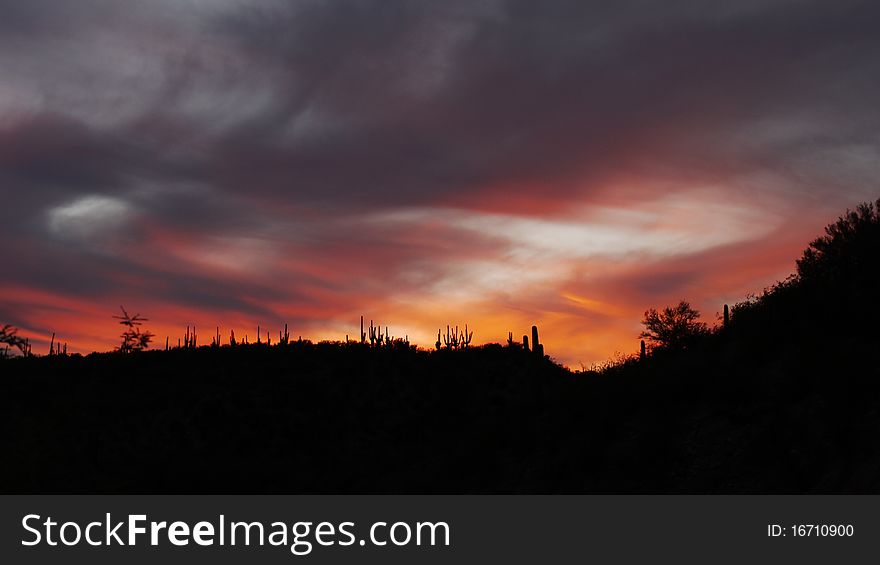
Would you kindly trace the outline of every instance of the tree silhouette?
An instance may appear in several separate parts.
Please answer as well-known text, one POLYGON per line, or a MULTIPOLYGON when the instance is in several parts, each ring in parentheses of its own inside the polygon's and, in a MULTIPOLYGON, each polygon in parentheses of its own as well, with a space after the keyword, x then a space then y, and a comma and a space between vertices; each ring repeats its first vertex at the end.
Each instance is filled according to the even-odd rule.
POLYGON ((155 335, 148 331, 142 331, 140 327, 144 321, 149 321, 138 314, 130 316, 123 306, 120 306, 123 316, 113 316, 120 321, 119 323, 127 328, 121 336, 123 340, 118 349, 119 352, 127 353, 147 349, 151 340, 155 335))
POLYGON ((708 332, 706 324, 698 321, 700 313, 696 310, 685 300, 681 300, 677 306, 668 306, 659 311, 652 308, 646 311, 642 323, 646 329, 640 333, 639 337, 649 340, 654 347, 660 347, 670 349, 680 349, 685 347, 697 337, 708 332))

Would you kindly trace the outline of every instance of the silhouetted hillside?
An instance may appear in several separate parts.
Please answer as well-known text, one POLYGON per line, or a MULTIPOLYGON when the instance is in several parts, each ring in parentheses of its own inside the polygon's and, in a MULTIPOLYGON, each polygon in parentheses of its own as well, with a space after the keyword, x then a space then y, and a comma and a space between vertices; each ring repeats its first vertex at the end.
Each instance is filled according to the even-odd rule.
POLYGON ((681 351, 658 350, 640 362, 633 359, 599 373, 572 373, 521 348, 493 345, 456 351, 418 351, 409 347, 372 348, 367 345, 293 343, 275 348, 261 345, 122 354, 14 359, 0 363, 0 416, 4 430, 2 477, 6 492, 832 492, 880 492, 880 373, 876 333, 880 222, 876 206, 864 206, 829 227, 828 236, 813 242, 798 264, 798 274, 755 298, 734 306, 729 327, 711 332, 681 351))

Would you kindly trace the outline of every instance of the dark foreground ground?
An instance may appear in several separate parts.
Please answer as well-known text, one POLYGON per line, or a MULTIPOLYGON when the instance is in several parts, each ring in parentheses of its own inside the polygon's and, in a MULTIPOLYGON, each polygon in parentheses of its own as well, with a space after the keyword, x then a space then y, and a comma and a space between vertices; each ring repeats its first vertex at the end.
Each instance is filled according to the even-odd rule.
POLYGON ((766 350, 741 362, 736 345, 718 337, 693 364, 684 356, 651 359, 602 374, 573 374, 519 349, 491 346, 467 351, 438 353, 302 344, 271 348, 261 347, 23 360, 3 363, 0 417, 3 432, 2 483, 4 492, 320 492, 880 492, 880 373, 867 343, 838 343, 834 352, 807 346, 779 357, 766 350))

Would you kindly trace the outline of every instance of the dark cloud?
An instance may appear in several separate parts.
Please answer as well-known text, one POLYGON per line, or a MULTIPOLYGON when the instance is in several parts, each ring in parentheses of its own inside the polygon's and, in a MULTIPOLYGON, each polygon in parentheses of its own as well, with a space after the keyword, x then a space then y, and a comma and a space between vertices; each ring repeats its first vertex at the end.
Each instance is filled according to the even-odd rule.
MULTIPOLYGON (((677 168, 722 176, 750 167, 789 167, 806 152, 842 146, 876 132, 877 118, 872 109, 880 81, 871 70, 880 50, 876 35, 879 10, 869 3, 847 2, 688 3, 659 7, 652 3, 518 2, 456 3, 306 2, 240 4, 189 15, 190 24, 153 31, 178 47, 138 53, 133 66, 160 65, 155 91, 126 91, 144 113, 103 133, 117 151, 120 138, 148 156, 176 149, 190 152, 189 176, 229 191, 248 192, 338 206, 353 202, 383 206, 437 201, 438 195, 530 179, 557 186, 561 196, 570 197, 573 176, 595 187, 623 172, 647 169, 675 177, 677 168), (226 86, 254 88, 238 105, 227 107, 226 86), (796 127, 809 120, 819 121, 825 131, 805 136, 796 127), (731 148, 729 136, 752 138, 731 148)), ((124 159, 88 142, 69 155, 81 171, 94 160, 128 170, 124 159)), ((138 36, 168 21, 143 10, 119 18, 118 34, 142 20, 138 36)), ((19 10, 18 19, 56 29, 69 7, 56 16, 33 7, 19 10)), ((53 137, 36 119, 32 136, 53 137)), ((65 174, 65 162, 46 167, 46 174, 65 174)), ((102 114, 102 109, 79 109, 80 118, 102 114)), ((119 69, 107 69, 106 83, 114 85, 119 69)), ((18 59, 39 58, 40 54, 18 52, 18 59)), ((66 34, 76 38, 76 17, 66 34)), ((87 4, 98 14, 103 4, 87 4)), ((156 12, 171 8, 159 2, 156 12)), ((157 169, 167 164, 154 158, 157 169)))
POLYGON ((880 50, 875 32, 879 10, 868 4, 787 3, 747 4, 734 9, 707 3, 657 7, 575 2, 481 4, 474 14, 459 6, 417 9, 384 2, 378 4, 342 2, 228 15, 220 28, 255 64, 256 72, 278 73, 280 102, 267 110, 268 119, 244 123, 218 140, 219 179, 233 188, 248 180, 260 189, 310 200, 387 204, 424 203, 448 192, 529 179, 557 185, 560 198, 569 196, 572 175, 595 186, 623 171, 646 170, 672 176, 741 174, 744 168, 791 168, 804 153, 843 145, 877 127, 870 100, 879 92, 877 76, 869 71, 880 50), (836 133, 804 135, 797 126, 813 120, 836 133), (731 149, 729 136, 751 138, 731 149), (299 121, 310 125, 300 138, 294 134, 299 121))

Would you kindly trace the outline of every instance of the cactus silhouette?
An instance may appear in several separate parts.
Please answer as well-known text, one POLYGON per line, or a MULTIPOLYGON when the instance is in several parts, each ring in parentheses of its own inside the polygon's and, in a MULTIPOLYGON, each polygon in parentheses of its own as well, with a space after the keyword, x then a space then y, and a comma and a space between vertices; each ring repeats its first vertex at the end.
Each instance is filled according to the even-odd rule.
POLYGON ((188 349, 196 349, 196 328, 197 327, 193 326, 191 331, 189 326, 187 326, 183 342, 183 348, 188 349))
POLYGON ((532 349, 535 354, 540 357, 544 357, 544 350, 543 345, 539 341, 538 333, 538 329, 536 325, 532 325, 532 349))
POLYGON ((454 331, 452 331, 450 325, 447 325, 447 329, 446 334, 444 337, 444 346, 448 349, 457 349, 459 340, 458 337, 458 326, 455 327, 454 331))
POLYGON ((461 347, 465 348, 469 347, 473 337, 473 331, 468 332, 468 325, 466 324, 463 332, 460 339, 461 347))

